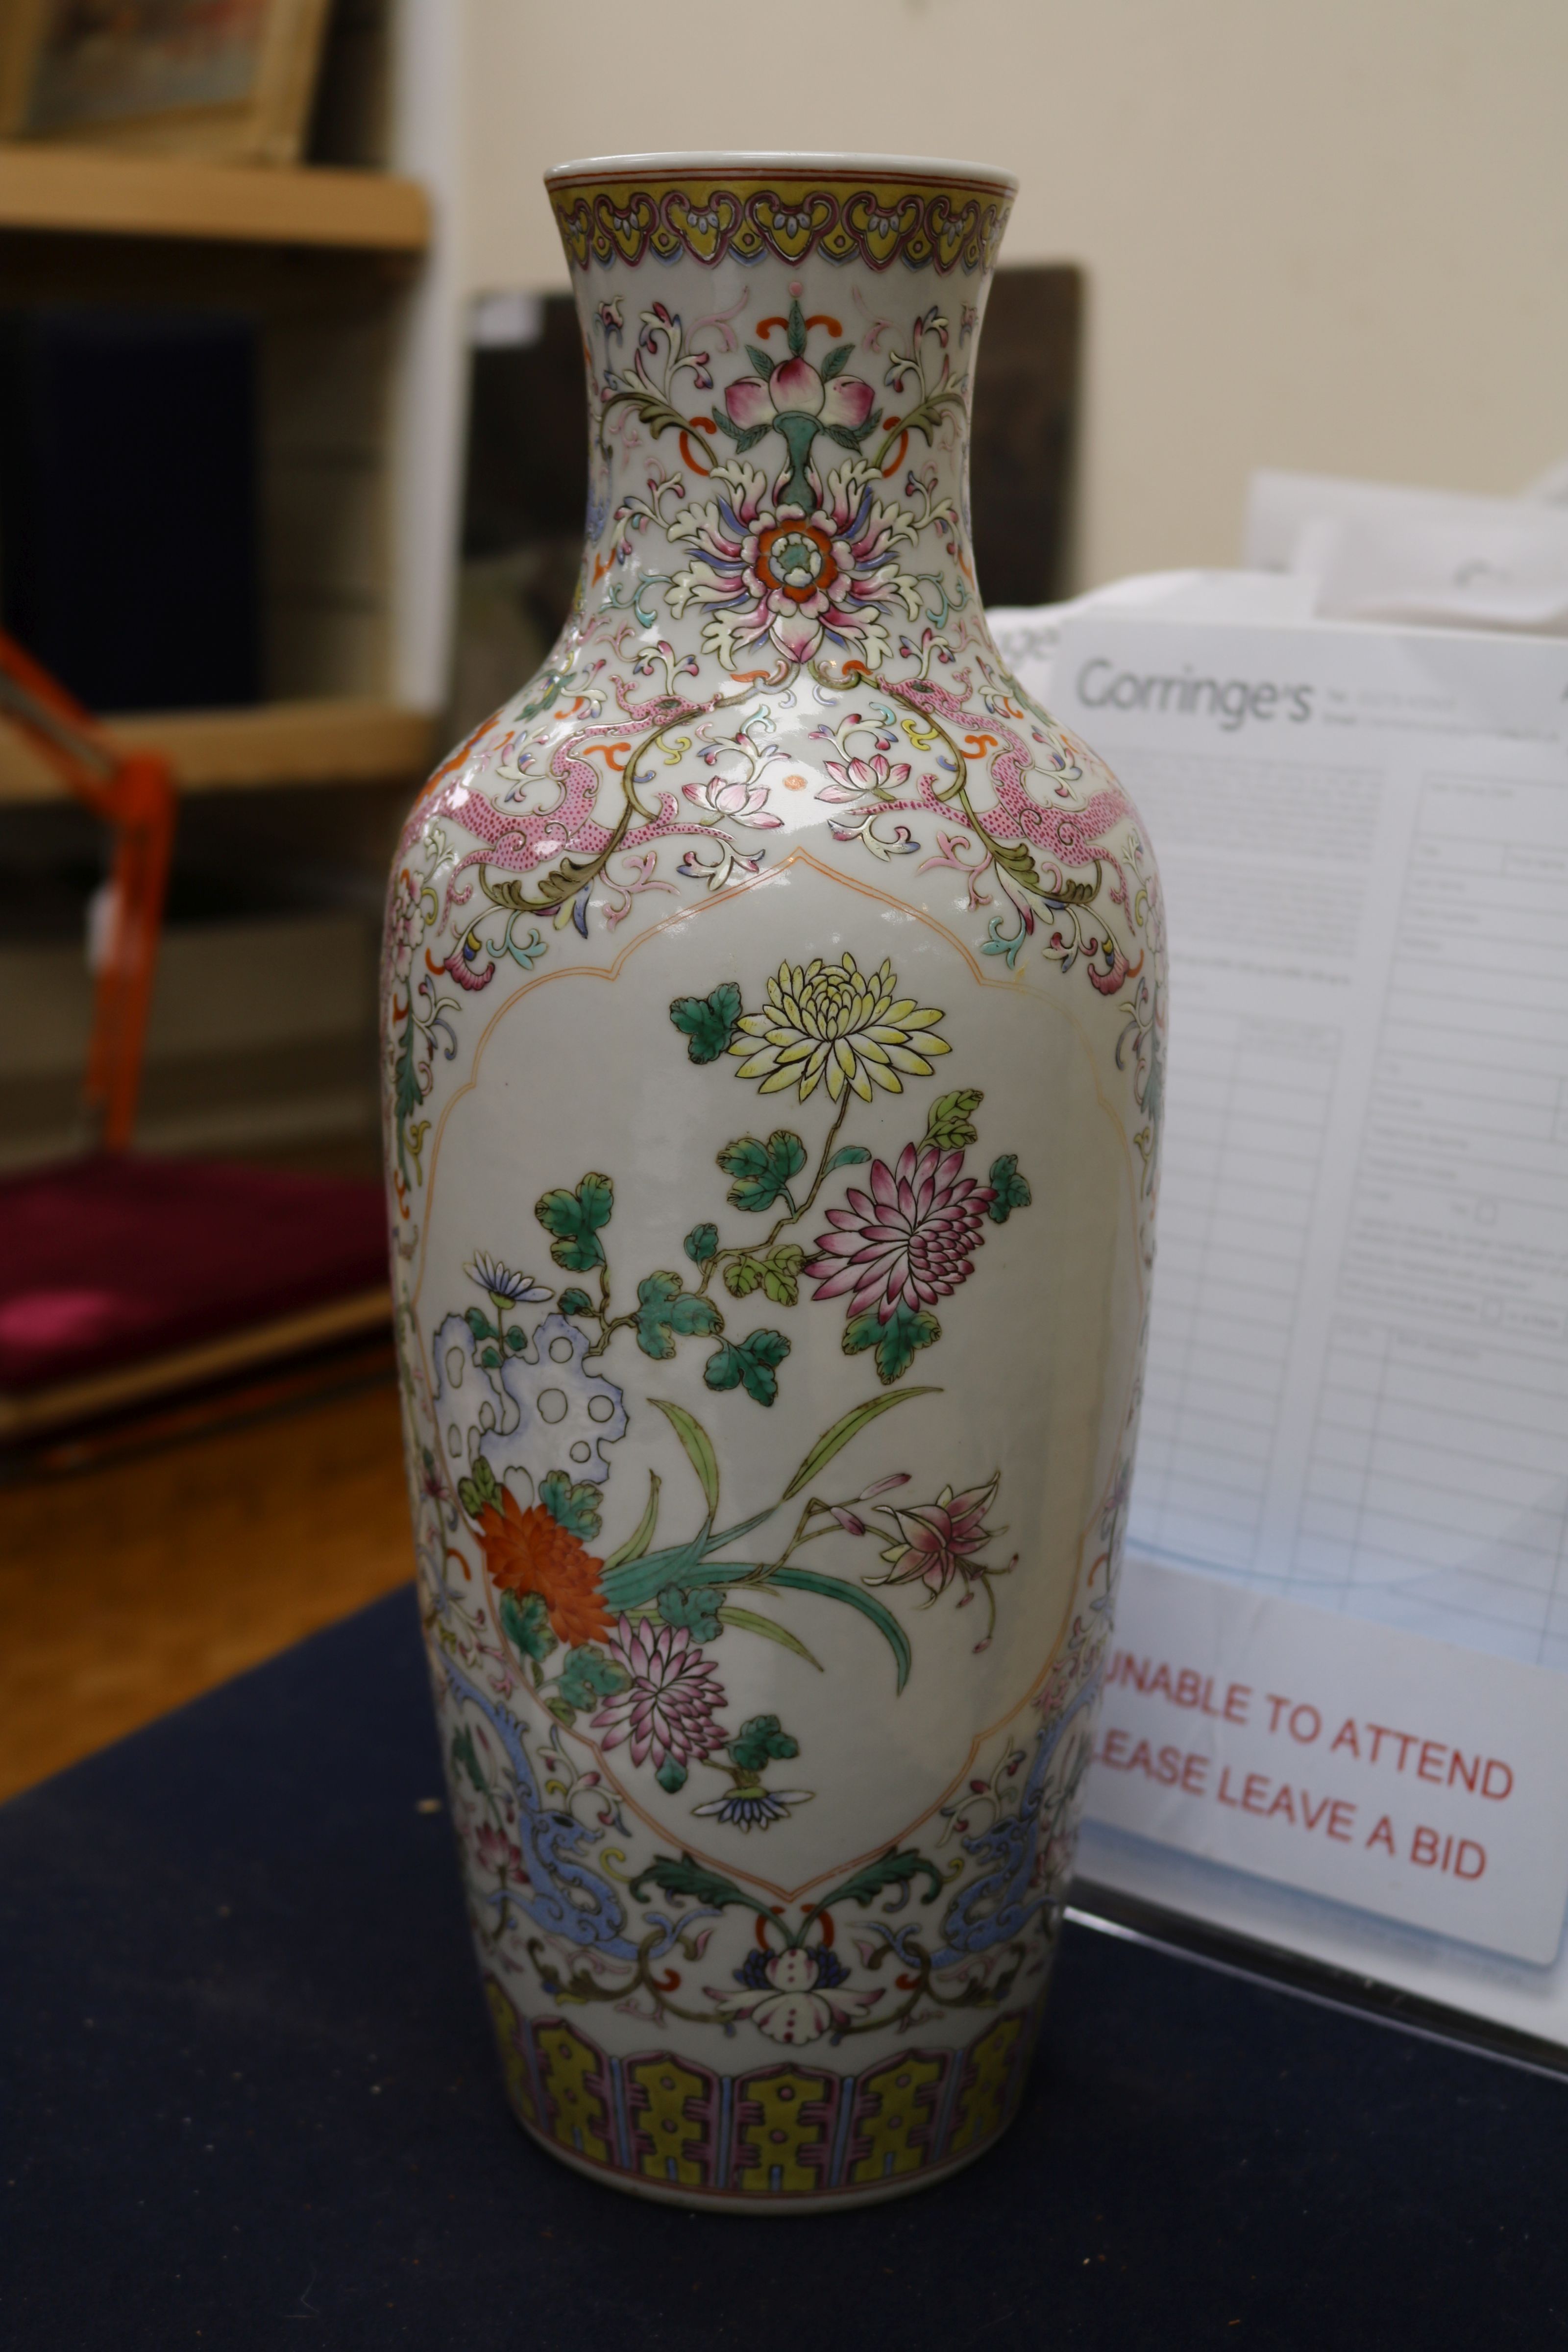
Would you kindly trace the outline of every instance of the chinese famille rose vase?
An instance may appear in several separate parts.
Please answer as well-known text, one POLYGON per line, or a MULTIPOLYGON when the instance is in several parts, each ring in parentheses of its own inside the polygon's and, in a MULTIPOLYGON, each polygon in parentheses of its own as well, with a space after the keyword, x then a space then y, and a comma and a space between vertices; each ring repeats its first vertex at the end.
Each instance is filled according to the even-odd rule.
POLYGON ((587 546, 574 610, 546 668, 437 769, 407 823, 390 889, 382 1019, 393 1257, 423 1612, 475 1937, 510 2098, 526 2128, 569 2164, 648 2196, 753 2212, 822 2210, 913 2189, 981 2153, 1016 2105, 1058 1933, 1129 1490, 1152 1247, 1164 1019, 1158 883, 1136 812, 1104 767, 1019 689, 988 635, 968 545, 967 435, 976 336, 1014 184, 994 171, 900 160, 654 156, 563 165, 547 180, 581 308, 592 456, 587 546))

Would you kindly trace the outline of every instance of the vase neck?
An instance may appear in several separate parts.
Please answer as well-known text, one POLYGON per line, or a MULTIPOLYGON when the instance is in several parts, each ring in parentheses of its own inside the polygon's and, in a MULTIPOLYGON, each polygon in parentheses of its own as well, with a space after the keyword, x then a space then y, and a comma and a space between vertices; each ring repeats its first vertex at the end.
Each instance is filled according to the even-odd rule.
POLYGON ((829 683, 862 674, 921 676, 970 646, 988 651, 970 545, 967 478, 971 392, 979 326, 1007 198, 1001 186, 873 184, 821 172, 809 181, 682 179, 679 186, 615 180, 551 189, 574 278, 587 366, 591 478, 587 541, 572 635, 604 640, 620 656, 655 660, 705 685, 805 667, 829 683))

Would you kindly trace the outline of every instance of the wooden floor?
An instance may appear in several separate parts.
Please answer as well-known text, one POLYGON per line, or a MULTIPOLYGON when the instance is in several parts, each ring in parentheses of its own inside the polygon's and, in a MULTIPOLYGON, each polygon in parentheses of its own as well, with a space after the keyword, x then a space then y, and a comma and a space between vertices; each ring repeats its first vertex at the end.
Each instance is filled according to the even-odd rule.
POLYGON ((393 1589, 412 1575, 410 1528, 400 1461, 395 1388, 390 1383, 68 1476, 0 1488, 0 1799, 33 1783, 393 1589))

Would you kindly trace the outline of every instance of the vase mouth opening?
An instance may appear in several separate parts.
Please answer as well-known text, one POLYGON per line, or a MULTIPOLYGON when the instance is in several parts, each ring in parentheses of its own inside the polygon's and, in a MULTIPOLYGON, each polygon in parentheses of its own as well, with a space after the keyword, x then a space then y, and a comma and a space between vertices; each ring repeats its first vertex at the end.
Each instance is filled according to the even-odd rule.
POLYGON ((597 156, 568 160, 547 168, 542 178, 550 190, 577 183, 614 184, 636 177, 661 178, 701 173, 764 184, 778 177, 890 180, 933 187, 954 186, 1010 197, 1017 194, 1016 175, 993 164, 941 158, 846 152, 712 150, 597 156))

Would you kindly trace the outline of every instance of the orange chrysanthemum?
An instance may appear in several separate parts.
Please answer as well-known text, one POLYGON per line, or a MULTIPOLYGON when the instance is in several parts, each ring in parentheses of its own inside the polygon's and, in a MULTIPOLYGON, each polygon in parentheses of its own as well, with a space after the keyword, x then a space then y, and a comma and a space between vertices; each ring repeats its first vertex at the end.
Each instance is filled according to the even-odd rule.
POLYGON ((613 1624, 597 1585, 603 1561, 588 1553, 581 1539, 559 1525, 541 1504, 521 1511, 510 1490, 502 1488, 500 1506, 487 1503, 478 1523, 488 1571, 495 1585, 521 1595, 538 1593, 543 1601, 553 1632, 566 1643, 577 1646, 608 1635, 613 1624))

